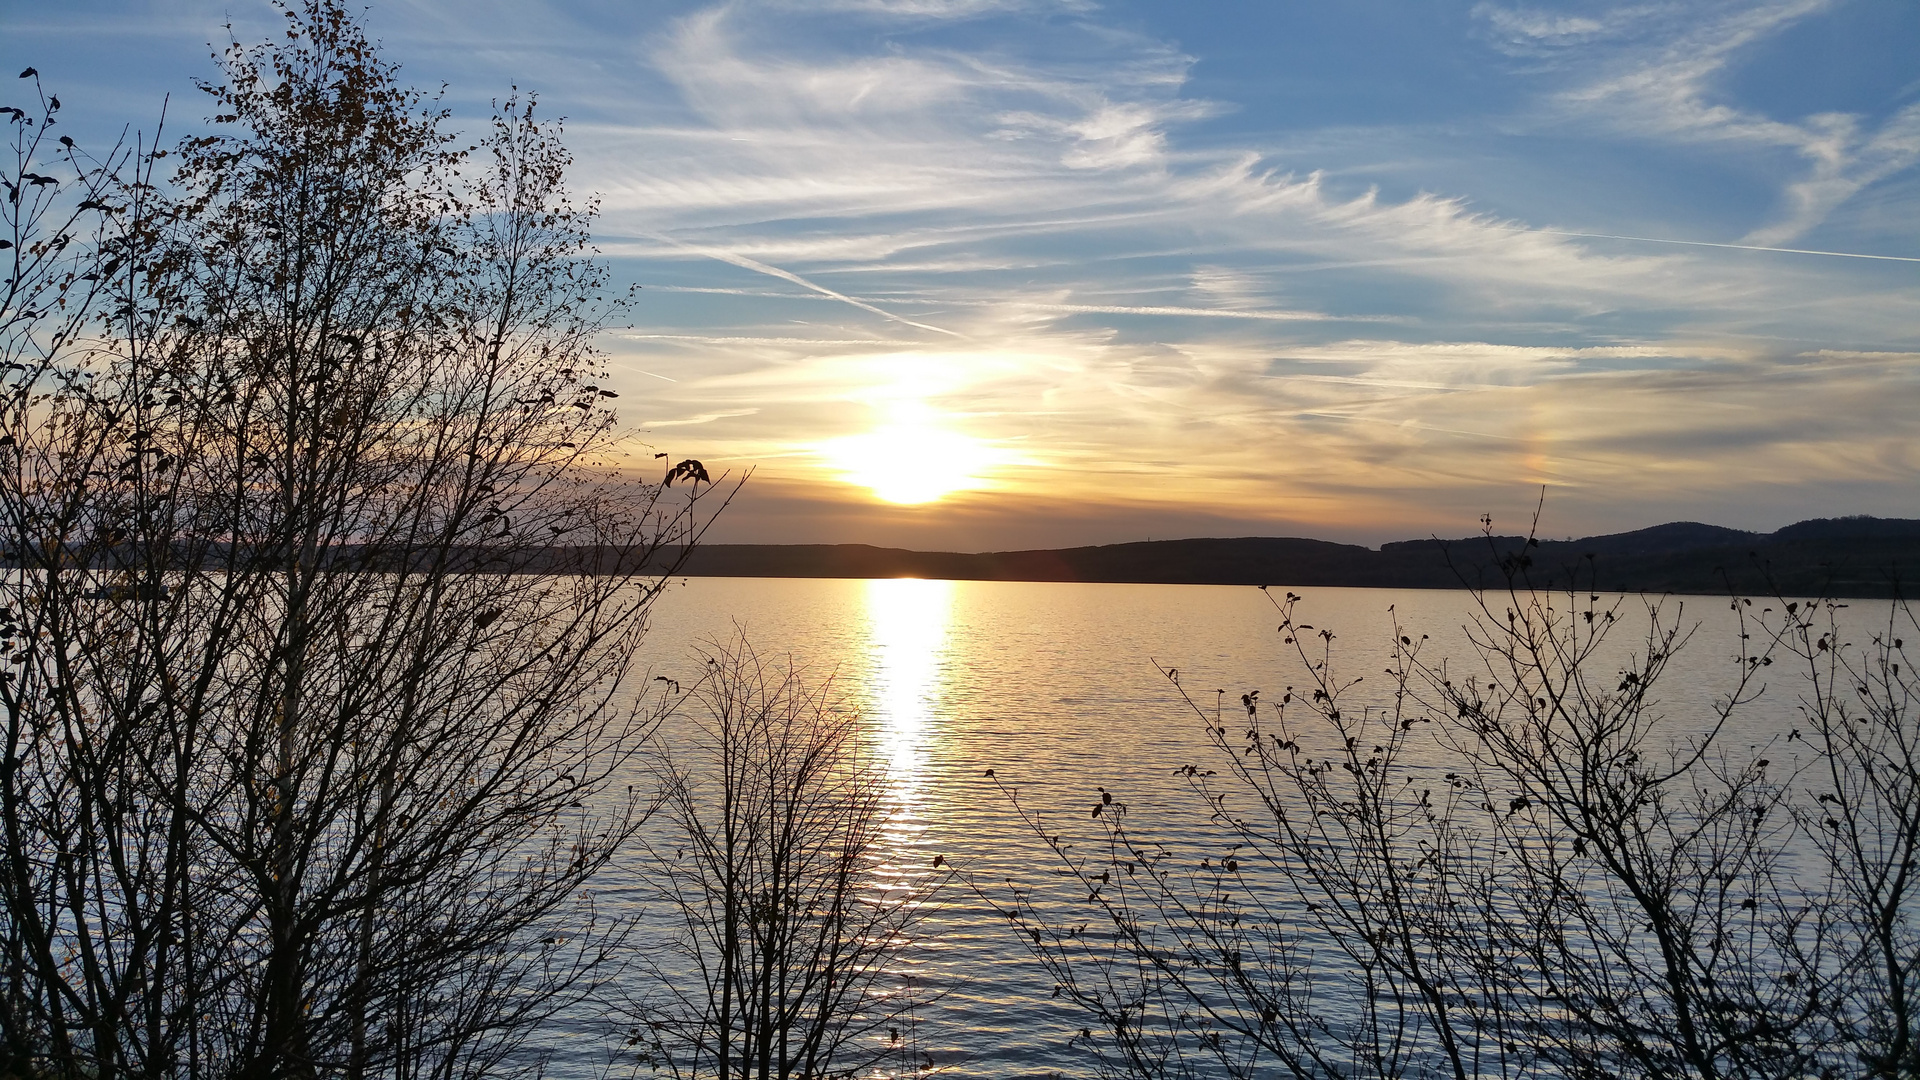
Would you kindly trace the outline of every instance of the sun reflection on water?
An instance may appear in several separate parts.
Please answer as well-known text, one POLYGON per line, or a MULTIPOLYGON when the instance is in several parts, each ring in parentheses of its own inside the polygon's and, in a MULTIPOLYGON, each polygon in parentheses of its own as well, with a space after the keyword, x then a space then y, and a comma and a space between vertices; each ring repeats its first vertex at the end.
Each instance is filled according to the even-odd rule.
POLYGON ((875 731, 879 751, 886 762, 894 798, 903 808, 915 802, 924 779, 928 742, 937 736, 935 709, 940 698, 944 659, 947 651, 953 589, 951 581, 911 579, 873 579, 866 583, 875 731))

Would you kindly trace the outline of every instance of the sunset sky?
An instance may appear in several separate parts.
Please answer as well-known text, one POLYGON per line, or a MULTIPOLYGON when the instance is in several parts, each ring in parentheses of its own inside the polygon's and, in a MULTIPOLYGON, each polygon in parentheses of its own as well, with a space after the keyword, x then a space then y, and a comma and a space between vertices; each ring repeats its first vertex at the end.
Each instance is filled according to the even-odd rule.
MULTIPOLYGON (((740 0, 730 3, 373 0, 367 23, 411 81, 437 88, 466 126, 515 83, 567 120, 577 189, 602 195, 601 243, 619 281, 644 286, 626 329, 605 341, 635 440, 752 479, 714 534, 731 541, 839 541, 976 550, 1212 535, 1300 535, 1364 542, 1472 532, 1482 511, 1519 529, 1545 486, 1547 535, 1587 535, 1686 519, 1766 531, 1805 517, 1851 514, 1920 517, 1920 5, 1907 0, 1522 4, 1441 0, 1052 3, 986 0, 740 0)), ((151 125, 165 93, 189 125, 207 112, 190 81, 213 74, 206 43, 266 38, 279 18, 258 1, 0 3, 0 60, 37 66, 75 134, 151 125)))

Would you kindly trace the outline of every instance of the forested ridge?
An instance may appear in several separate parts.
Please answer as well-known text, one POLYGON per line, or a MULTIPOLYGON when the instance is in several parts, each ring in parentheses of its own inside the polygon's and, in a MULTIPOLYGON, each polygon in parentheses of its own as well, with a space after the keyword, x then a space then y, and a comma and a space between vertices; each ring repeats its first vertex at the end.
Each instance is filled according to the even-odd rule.
POLYGON ((1408 588, 1449 588, 1496 585, 1505 559, 1527 558, 1532 579, 1543 587, 1560 587, 1575 573, 1605 590, 1715 594, 1768 592, 1855 597, 1890 597, 1920 563, 1920 520, 1855 517, 1804 521, 1767 534, 1686 522, 1573 540, 1529 542, 1527 536, 1416 539, 1385 544, 1380 548, 1293 537, 1196 538, 1055 549, 974 553, 927 552, 859 545, 704 545, 690 555, 682 573, 710 576, 876 577, 913 576, 971 580, 1065 581, 1408 588))

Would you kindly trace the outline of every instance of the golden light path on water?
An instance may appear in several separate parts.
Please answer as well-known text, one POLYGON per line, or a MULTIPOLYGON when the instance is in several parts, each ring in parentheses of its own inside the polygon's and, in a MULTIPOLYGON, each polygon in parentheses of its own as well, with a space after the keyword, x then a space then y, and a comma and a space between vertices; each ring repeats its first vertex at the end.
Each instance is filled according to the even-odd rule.
POLYGON ((939 702, 944 661, 948 650, 954 587, 950 580, 873 579, 864 583, 875 736, 887 769, 890 789, 896 808, 894 820, 904 826, 918 803, 926 781, 928 743, 940 736, 935 714, 939 702))
MULTIPOLYGON (((1106 788, 1129 805, 1127 824, 1193 862, 1229 843, 1178 774, 1181 764, 1214 760, 1193 714, 1152 661, 1175 664, 1208 706, 1215 686, 1235 694, 1263 686, 1271 695, 1310 677, 1283 647, 1266 593, 1235 587, 907 580, 698 578, 663 595, 653 633, 659 674, 691 678, 687 644, 747 635, 770 663, 792 654, 813 686, 837 673, 846 704, 860 713, 865 764, 886 777, 869 896, 878 902, 916 905, 926 917, 903 932, 879 990, 907 1004, 901 1038, 945 1077, 1086 1080, 1098 1073, 1076 1036, 1088 1018, 1051 995, 1056 981, 1037 966, 995 906, 1020 888, 1036 916, 1067 927, 1087 919, 1086 893, 1069 886, 1036 821, 1083 849, 1099 841, 1106 819, 1089 818, 1089 805, 1106 788), (1009 801, 1012 790, 1035 821, 1023 820, 1009 801)), ((1432 636, 1429 655, 1467 662, 1475 655, 1463 628, 1475 611, 1469 595, 1435 590, 1313 589, 1299 612, 1311 624, 1337 628, 1336 666, 1357 674, 1380 666, 1379 651, 1398 625, 1432 636)), ((1684 738, 1726 690, 1733 632, 1709 611, 1662 703, 1673 738, 1684 738)), ((1791 688, 1769 693, 1723 740, 1729 752, 1788 756, 1779 749, 1798 716, 1791 688)), ((1352 691, 1358 709, 1392 704, 1392 682, 1371 677, 1352 691)), ((579 1069, 550 1074, 580 1080, 606 1076, 603 1060, 582 1053, 579 1069)), ((1849 612, 1884 622, 1886 609, 1856 604, 1849 612)), ((1640 647, 1624 621, 1619 650, 1640 647)), ((1452 763, 1434 758, 1413 766, 1442 771, 1452 763)), ((1334 1002, 1335 974, 1320 989, 1334 1002)), ((607 896, 627 886, 610 876, 607 896)), ((911 1075, 889 1063, 879 1074, 911 1075)), ((1620 597, 1630 615, 1641 600, 1620 597)))
MULTIPOLYGON (((931 784, 930 748, 944 735, 938 717, 954 607, 954 582, 938 580, 874 579, 864 582, 870 700, 873 711, 868 729, 877 755, 886 772, 888 802, 881 844, 880 882, 886 902, 906 903, 913 910, 928 902, 927 887, 941 875, 931 867, 923 846, 930 835, 929 807, 922 806, 931 784)), ((910 1030, 915 1019, 911 1003, 936 978, 933 958, 924 948, 911 948, 887 964, 898 978, 910 1030)), ((872 1072, 875 1077, 900 1075, 887 1068, 872 1072)), ((914 930, 902 942, 919 936, 914 930)))

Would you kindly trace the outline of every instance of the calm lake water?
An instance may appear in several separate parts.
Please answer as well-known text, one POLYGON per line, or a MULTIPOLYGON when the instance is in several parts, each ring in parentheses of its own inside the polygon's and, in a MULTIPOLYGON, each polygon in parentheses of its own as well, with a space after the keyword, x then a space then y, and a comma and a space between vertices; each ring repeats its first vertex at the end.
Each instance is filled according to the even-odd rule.
MULTIPOLYGON (((1264 592, 1245 587, 891 580, 695 579, 673 584, 654 609, 643 672, 690 682, 701 672, 698 645, 744 638, 765 659, 793 658, 814 680, 829 677, 869 724, 877 749, 888 760, 894 812, 886 858, 902 870, 917 872, 941 855, 991 895, 1009 880, 1043 889, 1060 879, 1054 858, 1018 817, 985 770, 1018 789, 1022 804, 1068 835, 1088 835, 1088 808, 1103 787, 1131 805, 1130 827, 1197 855, 1214 842, 1204 811, 1173 773, 1183 764, 1213 765, 1197 719, 1155 665, 1179 668, 1182 685, 1210 707, 1218 688, 1232 696, 1258 687, 1271 696, 1308 680, 1276 631, 1278 613, 1264 592)), ((945 995, 919 1013, 919 1039, 940 1071, 955 1077, 1091 1076, 1088 1059, 1068 1044, 1086 1021, 1049 999, 1053 987, 986 903, 957 881, 939 902, 912 962, 924 983, 945 995)), ((1307 590, 1295 618, 1335 632, 1335 664, 1349 676, 1369 676, 1362 696, 1390 691, 1384 673, 1393 632, 1430 635, 1427 657, 1473 658, 1462 629, 1473 611, 1470 593, 1329 588, 1307 590)), ((1659 696, 1677 739, 1698 728, 1731 683, 1736 642, 1725 599, 1670 599, 1665 610, 1701 626, 1659 696)), ((1799 686, 1788 679, 1723 735, 1722 745, 1740 751, 1772 743, 1777 758, 1799 686)), ((1646 617, 1641 600, 1625 599, 1615 643, 1624 648, 1640 645, 1646 617)), ((1884 618, 1885 605, 1858 604, 1848 618, 1884 618)), ((602 885, 621 893, 618 868, 602 885)))

